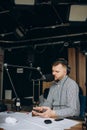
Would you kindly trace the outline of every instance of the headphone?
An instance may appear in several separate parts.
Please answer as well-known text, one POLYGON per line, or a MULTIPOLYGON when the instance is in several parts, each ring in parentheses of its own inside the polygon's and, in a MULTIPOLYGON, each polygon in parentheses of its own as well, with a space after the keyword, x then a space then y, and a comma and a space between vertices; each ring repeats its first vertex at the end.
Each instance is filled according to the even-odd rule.
POLYGON ((67 60, 63 58, 59 58, 57 61, 57 62, 62 64, 66 66, 67 68, 67 75, 69 75, 71 69, 70 65, 69 65, 67 60))

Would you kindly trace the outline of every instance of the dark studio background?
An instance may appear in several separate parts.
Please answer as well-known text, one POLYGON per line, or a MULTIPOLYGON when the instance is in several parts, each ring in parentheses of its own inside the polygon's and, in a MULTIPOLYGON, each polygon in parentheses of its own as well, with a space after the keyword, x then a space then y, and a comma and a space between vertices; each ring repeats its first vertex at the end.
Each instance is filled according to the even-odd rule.
MULTIPOLYGON (((32 48, 26 47, 28 48, 23 48, 19 50, 20 49, 7 50, 5 51, 4 62, 8 64, 8 67, 7 67, 11 77, 13 83, 17 93, 20 98, 22 98, 32 96, 33 92, 33 86, 32 79, 38 79, 42 77, 38 71, 24 68, 23 71, 23 73, 17 73, 17 67, 9 66, 10 65, 15 65, 22 66, 26 67, 26 66, 30 67, 32 61, 32 63, 33 67, 38 68, 36 67, 40 67, 43 74, 51 74, 51 65, 54 61, 60 57, 64 57, 67 58, 67 48, 62 46, 58 46, 52 47, 54 46, 50 46, 46 47, 41 47, 34 50, 32 48)), ((6 70, 4 68, 4 80, 3 84, 4 88, 3 90, 7 89, 7 90, 12 88, 10 81, 7 74, 6 70)), ((15 97, 14 92, 13 92, 12 96, 15 97)), ((41 86, 41 94, 42 92, 42 85, 41 86)), ((38 100, 38 97, 35 99, 38 100)), ((38 91, 37 94, 38 96, 38 91)), ((5 95, 4 93, 3 96, 5 95)), ((42 84, 42 82, 40 83, 42 84)), ((38 87, 37 88, 38 90, 38 87)))
MULTIPOLYGON (((40 67, 43 74, 50 74, 51 72, 51 65, 54 61, 60 57, 62 57, 68 59, 68 48, 75 48, 77 52, 79 49, 81 53, 87 57, 87 19, 84 21, 69 21, 69 17, 72 4, 73 5, 87 5, 87 0, 44 0, 46 1, 40 0, 35 0, 35 3, 32 5, 17 5, 15 4, 15 0, 0 0, 0 46, 4 51, 4 61, 8 66, 8 70, 10 74, 13 84, 19 97, 22 98, 32 96, 33 91, 33 87, 32 80, 33 78, 35 80, 41 78, 40 74, 37 70, 33 70, 25 68, 26 67, 32 67, 30 66, 36 67, 34 68, 40 67), (23 73, 17 73, 17 69, 20 67, 13 67, 13 65, 24 66, 23 69, 23 73)), ((3 99, 5 95, 5 90, 12 89, 8 76, 4 66, 3 75, 3 99)), ((15 96, 14 92, 12 92, 12 98, 16 97, 15 96)), ((42 92, 42 80, 41 82, 41 94, 42 92)), ((36 100, 38 100, 38 96, 36 96, 36 100)), ((87 67, 86 70, 87 72, 87 67)))

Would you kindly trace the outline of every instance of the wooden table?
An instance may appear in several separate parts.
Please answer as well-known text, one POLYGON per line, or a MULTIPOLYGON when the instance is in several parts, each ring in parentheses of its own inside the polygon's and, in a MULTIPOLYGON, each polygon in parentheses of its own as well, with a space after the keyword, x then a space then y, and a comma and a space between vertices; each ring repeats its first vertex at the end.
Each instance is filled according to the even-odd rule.
POLYGON ((86 127, 83 129, 82 124, 82 122, 78 123, 80 124, 74 126, 69 129, 64 129, 66 130, 86 130, 86 127))

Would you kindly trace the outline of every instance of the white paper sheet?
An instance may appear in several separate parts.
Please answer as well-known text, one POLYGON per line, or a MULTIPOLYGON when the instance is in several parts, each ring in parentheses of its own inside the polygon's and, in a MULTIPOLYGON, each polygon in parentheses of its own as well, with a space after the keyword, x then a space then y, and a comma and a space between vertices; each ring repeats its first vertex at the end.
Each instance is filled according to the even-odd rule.
POLYGON ((54 121, 54 119, 50 118, 46 118, 36 117, 35 115, 33 118, 31 113, 24 113, 16 112, 12 113, 2 112, 0 114, 0 127, 4 128, 6 130, 61 130, 68 129, 73 126, 77 124, 79 124, 79 122, 77 121, 72 120, 68 119, 66 119, 59 121, 54 121), (8 117, 12 117, 16 119, 17 119, 17 123, 13 124, 9 124, 5 122, 5 119, 8 117), (45 124, 44 121, 45 120, 47 119, 49 119, 53 122, 50 124, 45 124))

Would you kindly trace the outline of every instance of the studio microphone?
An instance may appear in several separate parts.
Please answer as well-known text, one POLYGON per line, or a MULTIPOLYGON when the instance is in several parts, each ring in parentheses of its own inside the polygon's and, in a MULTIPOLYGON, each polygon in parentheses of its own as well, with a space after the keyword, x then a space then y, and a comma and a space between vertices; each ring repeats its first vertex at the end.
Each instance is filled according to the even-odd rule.
POLYGON ((51 74, 45 74, 45 76, 42 72, 40 67, 37 67, 37 69, 42 77, 41 78, 40 80, 48 82, 50 82, 54 80, 54 76, 51 74))
POLYGON ((42 77, 40 78, 44 80, 45 79, 45 75, 43 75, 43 74, 40 67, 35 68, 37 69, 42 77))
POLYGON ((43 76, 46 78, 42 81, 50 82, 54 80, 54 76, 51 74, 47 74, 43 76))

